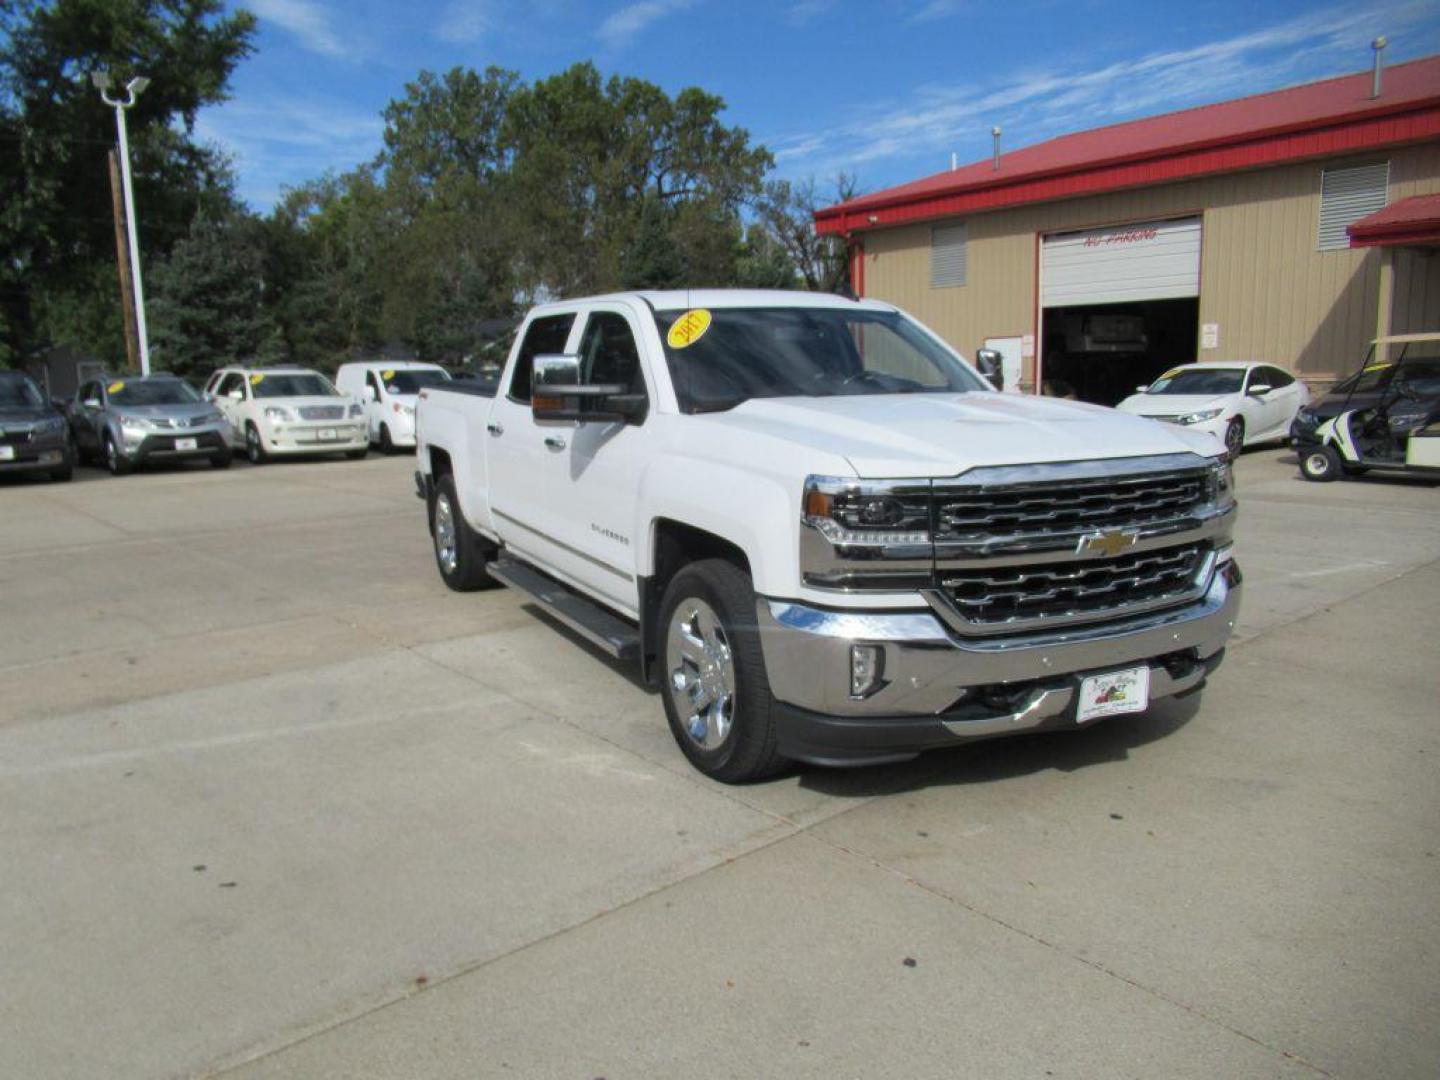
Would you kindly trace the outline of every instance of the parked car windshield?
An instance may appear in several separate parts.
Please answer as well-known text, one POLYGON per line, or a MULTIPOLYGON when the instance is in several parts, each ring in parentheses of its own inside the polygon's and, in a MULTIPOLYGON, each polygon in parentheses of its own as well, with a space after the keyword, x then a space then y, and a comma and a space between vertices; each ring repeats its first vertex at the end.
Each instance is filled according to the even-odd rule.
POLYGON ((186 383, 175 378, 118 381, 108 386, 108 399, 111 405, 134 406, 185 404, 201 400, 197 392, 186 383))
POLYGON ((408 395, 417 394, 421 388, 436 385, 450 381, 450 375, 443 370, 433 369, 403 369, 383 372, 382 377, 388 394, 408 395))
POLYGON ((315 373, 270 373, 257 373, 250 376, 254 398, 275 398, 309 396, 339 396, 338 392, 328 380, 315 373))
POLYGON ((1219 395, 1240 393, 1244 378, 1244 368, 1188 368, 1163 376, 1152 384, 1145 393, 1151 394, 1184 395, 1219 395))
POLYGON ((33 381, 27 376, 15 374, 0 375, 0 407, 34 408, 44 404, 43 397, 33 381))
POLYGON ((721 308, 703 312, 663 311, 655 314, 680 409, 689 413, 729 409, 753 398, 840 396, 940 392, 955 393, 988 389, 988 385, 913 323, 897 313, 862 309, 792 307, 788 308, 721 308), (693 328, 708 319, 702 330, 690 332, 688 345, 683 331, 670 332, 682 318, 693 328))

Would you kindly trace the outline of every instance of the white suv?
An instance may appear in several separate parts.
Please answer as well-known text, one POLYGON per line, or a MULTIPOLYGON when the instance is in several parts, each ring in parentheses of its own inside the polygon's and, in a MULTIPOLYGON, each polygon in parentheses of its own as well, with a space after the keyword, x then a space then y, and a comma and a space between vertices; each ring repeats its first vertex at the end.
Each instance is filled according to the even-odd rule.
POLYGON ((397 448, 413 448, 416 444, 414 414, 419 392, 423 388, 450 382, 450 374, 437 364, 410 362, 355 362, 342 364, 337 371, 336 381, 341 391, 355 396, 365 403, 370 438, 386 454, 397 448))
POLYGON ((243 441, 248 459, 257 465, 275 455, 293 455, 345 453, 349 458, 364 458, 368 449, 368 436, 362 404, 339 392, 327 378, 311 370, 297 367, 269 368, 228 367, 215 371, 206 384, 204 395, 226 416, 236 441, 243 441))

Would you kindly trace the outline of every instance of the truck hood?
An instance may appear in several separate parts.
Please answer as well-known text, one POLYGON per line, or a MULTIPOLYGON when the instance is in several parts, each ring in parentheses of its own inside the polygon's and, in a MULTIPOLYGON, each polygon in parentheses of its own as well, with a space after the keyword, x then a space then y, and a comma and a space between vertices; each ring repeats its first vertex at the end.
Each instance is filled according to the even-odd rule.
POLYGON ((715 417, 735 430, 784 440, 845 458, 860 478, 951 476, 975 467, 1140 456, 1187 452, 1212 455, 1223 449, 1216 438, 1080 402, 998 393, 924 394, 754 399, 715 417))

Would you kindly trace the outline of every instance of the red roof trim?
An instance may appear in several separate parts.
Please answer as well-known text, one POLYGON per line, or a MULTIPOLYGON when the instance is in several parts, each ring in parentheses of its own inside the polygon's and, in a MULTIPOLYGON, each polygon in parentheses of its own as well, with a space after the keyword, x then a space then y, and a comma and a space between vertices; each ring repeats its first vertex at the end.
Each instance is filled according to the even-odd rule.
POLYGON ((1439 104, 1419 111, 1270 136, 1227 146, 1183 150, 1144 160, 1099 164, 1054 175, 1041 175, 984 188, 856 208, 852 204, 816 212, 816 231, 822 235, 898 224, 1161 183, 1196 177, 1417 142, 1440 137, 1440 108, 1439 104))
POLYGON ((1394 245, 1440 245, 1440 193, 1430 195, 1413 196, 1390 205, 1348 226, 1351 247, 1389 246, 1394 245))
POLYGON ((1399 145, 1436 137, 1440 122, 1440 55, 1398 65, 1387 71, 1386 97, 1369 99, 1370 75, 1366 72, 1067 135, 1010 152, 995 172, 985 160, 820 210, 815 215, 817 232, 837 233, 1178 180, 1198 176, 1399 145))

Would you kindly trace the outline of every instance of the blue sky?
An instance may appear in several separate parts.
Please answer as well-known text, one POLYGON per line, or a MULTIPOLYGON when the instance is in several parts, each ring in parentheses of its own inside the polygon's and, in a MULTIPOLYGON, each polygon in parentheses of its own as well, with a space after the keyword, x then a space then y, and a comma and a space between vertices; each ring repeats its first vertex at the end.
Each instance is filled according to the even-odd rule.
POLYGON ((535 0, 246 0, 230 4, 258 15, 257 51, 234 75, 232 101, 202 113, 197 134, 232 154, 244 200, 267 211, 284 188, 371 159, 380 148, 382 108, 421 70, 499 64, 532 81, 589 58, 606 74, 642 76, 671 92, 696 84, 728 101, 727 122, 745 127, 776 154, 778 175, 827 183, 840 170, 857 173, 863 190, 874 190, 942 170, 956 151, 962 163, 989 156, 991 125, 1001 124, 1007 148, 1027 144, 1058 134, 1367 68, 1373 36, 1388 35, 1390 63, 1440 52, 1440 5, 1433 0, 1383 0, 1367 3, 1210 0, 1133 2, 980 0, 535 0))

